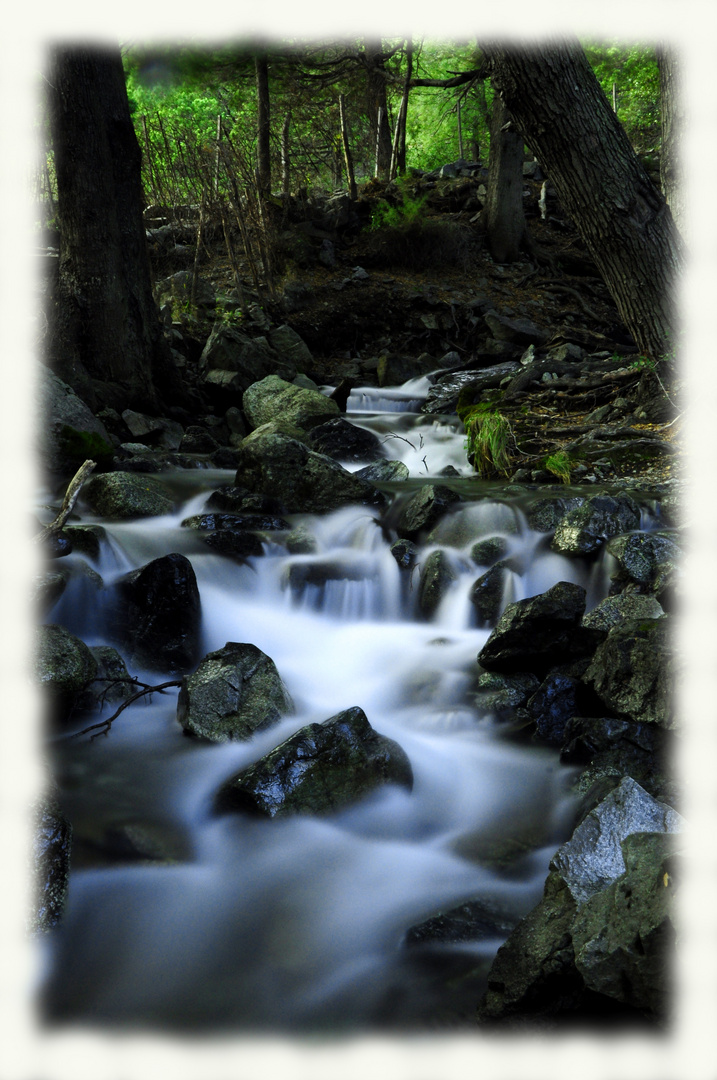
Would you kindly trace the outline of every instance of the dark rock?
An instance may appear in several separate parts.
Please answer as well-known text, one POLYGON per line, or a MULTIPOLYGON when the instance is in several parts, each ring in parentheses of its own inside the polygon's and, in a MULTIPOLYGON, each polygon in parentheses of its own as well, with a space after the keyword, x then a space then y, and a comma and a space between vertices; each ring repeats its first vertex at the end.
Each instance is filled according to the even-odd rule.
POLYGON ((460 502, 460 496, 449 488, 444 486, 428 484, 424 486, 406 501, 401 510, 396 527, 399 538, 417 540, 422 532, 429 530, 453 503, 460 502))
POLYGON ((280 434, 254 434, 246 439, 239 450, 240 461, 235 480, 236 484, 278 499, 289 513, 321 513, 351 504, 364 504, 381 505, 385 499, 371 484, 357 478, 332 459, 311 450, 296 440, 280 434))
POLYGON ((229 530, 234 531, 248 530, 261 531, 279 531, 291 529, 290 523, 283 518, 273 514, 260 514, 246 513, 242 514, 224 513, 204 513, 184 519, 181 524, 183 527, 199 531, 229 530))
POLYGON ((591 554, 599 549, 608 538, 639 528, 641 516, 639 507, 630 496, 620 496, 596 495, 585 501, 581 506, 569 511, 558 523, 550 546, 556 551, 563 554, 581 556, 591 554))
POLYGON ((49 559, 58 559, 66 556, 72 553, 73 549, 73 545, 70 537, 65 533, 60 532, 51 534, 42 541, 42 549, 45 556, 49 559))
POLYGON ((456 944, 463 942, 472 942, 495 938, 504 938, 516 926, 516 919, 485 900, 471 900, 446 912, 441 912, 409 928, 405 936, 405 943, 408 947, 441 942, 456 944))
POLYGON ((339 408, 336 403, 320 392, 298 387, 274 375, 269 375, 260 381, 252 384, 244 393, 242 403, 244 412, 248 422, 254 429, 273 421, 280 420, 293 426, 303 433, 339 415, 339 408))
POLYGON ((106 517, 119 519, 135 517, 164 515, 172 512, 174 504, 170 490, 159 481, 151 477, 145 477, 126 472, 119 471, 93 476, 83 487, 81 496, 95 513, 106 517))
POLYGON ((460 398, 462 403, 465 397, 465 404, 471 404, 473 397, 477 401, 485 390, 499 387, 503 379, 519 370, 520 366, 517 361, 510 360, 482 369, 456 372, 440 376, 430 388, 420 411, 427 414, 455 414, 460 398))
POLYGON ((285 324, 269 330, 269 341, 272 348, 282 360, 292 365, 299 371, 312 367, 314 362, 312 354, 308 347, 298 333, 289 326, 285 324))
POLYGON ((433 552, 427 557, 420 576, 418 596, 419 609, 425 618, 430 619, 435 613, 450 587, 456 579, 456 574, 445 551, 440 549, 433 552))
POLYGON ((485 573, 476 579, 469 593, 469 599, 473 605, 477 616, 477 625, 481 627, 496 624, 500 615, 504 600, 506 588, 511 572, 507 564, 502 561, 493 566, 485 573))
POLYGON ((30 601, 41 619, 50 612, 64 592, 70 577, 69 573, 64 568, 60 570, 53 570, 38 576, 32 581, 30 601))
POLYGON ((526 511, 526 520, 531 529, 541 532, 552 532, 568 511, 572 511, 583 505, 585 499, 581 497, 550 497, 532 502, 526 511))
POLYGON ((178 448, 180 452, 194 454, 210 454, 218 448, 218 442, 207 430, 195 425, 188 427, 185 431, 178 448))
POLYGON ((581 627, 580 621, 584 612, 586 593, 582 587, 566 582, 559 582, 546 592, 508 605, 478 657, 479 664, 488 670, 503 671, 530 671, 543 676, 550 668, 593 652, 601 635, 597 632, 581 627))
POLYGON ((674 726, 672 710, 672 693, 677 677, 677 663, 670 638, 671 618, 666 617, 657 619, 629 619, 614 626, 597 649, 583 678, 585 683, 592 688, 608 709, 623 718, 653 723, 666 728, 674 726))
POLYGON ((482 712, 494 714, 498 719, 504 720, 512 717, 518 709, 523 708, 540 685, 539 679, 533 674, 526 672, 507 674, 496 672, 484 672, 478 676, 472 696, 476 706, 482 712))
POLYGON ((579 695, 582 685, 578 679, 556 672, 551 672, 528 702, 526 708, 536 725, 537 734, 545 742, 551 745, 560 746, 564 740, 566 726, 569 720, 579 713, 578 705, 579 695))
POLYGON ((251 738, 253 734, 274 724, 284 715, 292 711, 292 702, 271 659, 253 644, 228 642, 223 648, 207 654, 202 660, 194 673, 183 678, 177 705, 177 720, 187 734, 216 742, 251 738))
POLYGON ((616 785, 627 774, 652 796, 673 805, 678 795, 675 783, 668 770, 670 743, 669 734, 655 725, 635 722, 608 717, 581 717, 575 716, 566 723, 560 761, 573 765, 588 765, 577 782, 576 789, 584 791, 588 800, 592 798, 590 788, 600 776, 614 776, 616 785))
POLYGON ((477 565, 484 566, 489 566, 505 556, 508 551, 508 543, 504 536, 493 536, 484 538, 476 542, 472 547, 470 553, 470 557, 477 565))
POLYGON ((361 708, 351 707, 321 724, 313 723, 301 729, 270 753, 223 785, 216 799, 217 810, 242 810, 273 818, 299 812, 327 813, 352 803, 381 785, 391 783, 412 789, 413 777, 409 760, 399 745, 374 731, 361 708))
POLYGON ((401 569, 411 569, 416 563, 419 552, 419 548, 412 541, 404 539, 399 539, 392 544, 390 550, 393 556, 401 569))
POLYGON ((329 396, 330 400, 333 400, 338 406, 341 412, 345 413, 347 409, 347 405, 350 394, 355 385, 356 380, 352 377, 344 377, 329 396))
POLYGON ((306 439, 311 448, 336 460, 351 462, 370 462, 384 456, 381 442, 374 433, 353 424, 341 417, 336 417, 313 428, 306 439))
POLYGON ((211 464, 216 468, 227 469, 236 469, 238 461, 238 451, 234 448, 221 446, 212 452, 210 459, 211 464))
POLYGON ((54 797, 41 802, 34 812, 33 860, 35 893, 29 928, 32 933, 47 933, 60 922, 66 898, 69 878, 72 841, 72 827, 61 811, 54 797))
POLYGON ((195 664, 198 656, 201 612, 200 598, 195 575, 190 561, 183 554, 173 553, 156 559, 121 578, 115 586, 117 601, 117 631, 120 639, 129 649, 131 662, 151 669, 173 672, 183 671, 195 664))
POLYGON ((547 335, 528 319, 523 318, 511 319, 499 315, 495 312, 487 312, 484 316, 485 321, 495 339, 521 345, 528 345, 532 344, 543 345, 547 340, 547 335))
POLYGON ((664 612, 661 606, 653 596, 645 596, 635 593, 624 593, 619 595, 607 597, 601 601, 588 613, 583 617, 582 626, 603 631, 607 634, 611 628, 619 623, 629 619, 653 619, 662 617, 664 612))
POLYGON ((67 526, 63 529, 63 533, 69 536, 74 550, 96 561, 100 556, 101 546, 107 537, 106 530, 100 525, 77 525, 75 526, 67 526))
POLYGON ((243 510, 246 497, 250 494, 247 488, 229 485, 225 485, 211 493, 205 504, 205 511, 217 511, 229 513, 239 513, 243 510))
POLYGON ((51 722, 62 722, 68 719, 81 693, 97 674, 97 662, 87 645, 63 626, 51 624, 37 627, 35 651, 33 659, 33 681, 40 689, 47 705, 51 722))
POLYGON ((122 411, 122 419, 133 438, 151 447, 169 450, 175 450, 179 448, 184 432, 182 425, 177 422, 163 418, 148 415, 129 409, 122 411))
POLYGON ((237 394, 244 392, 253 384, 271 375, 290 380, 296 376, 296 366, 291 360, 282 360, 263 337, 253 338, 232 327, 216 324, 201 355, 200 364, 205 373, 205 384, 226 388, 237 394))
POLYGON ((403 462, 395 460, 375 461, 354 473, 357 478, 373 483, 402 481, 409 478, 409 469, 403 462))
POLYGON ((264 552, 262 541, 255 533, 244 530, 234 531, 224 529, 207 532, 202 538, 203 542, 214 551, 242 563, 248 558, 261 556, 264 552))
POLYGON ((97 662, 97 674, 78 698, 78 707, 88 711, 99 707, 103 704, 116 704, 126 699, 136 690, 136 686, 132 681, 123 658, 113 646, 93 646, 90 651, 97 662))
POLYGON ((607 550, 617 562, 619 568, 613 578, 618 588, 627 583, 635 583, 644 591, 649 591, 672 606, 672 595, 682 573, 683 551, 672 537, 663 533, 634 533, 628 536, 620 536, 608 541, 607 550))
POLYGON ((378 362, 377 373, 379 386, 399 386, 410 380, 430 373, 436 366, 436 362, 430 358, 426 359, 394 353, 381 355, 378 362))
MULTIPOLYGON (((64 428, 95 437, 106 447, 111 450, 112 439, 102 421, 95 416, 87 405, 73 389, 44 365, 40 365, 36 391, 37 397, 38 416, 42 417, 42 423, 37 427, 41 465, 52 472, 72 475, 82 462, 68 456, 68 447, 60 436, 64 428)), ((91 454, 82 454, 83 460, 91 454)))

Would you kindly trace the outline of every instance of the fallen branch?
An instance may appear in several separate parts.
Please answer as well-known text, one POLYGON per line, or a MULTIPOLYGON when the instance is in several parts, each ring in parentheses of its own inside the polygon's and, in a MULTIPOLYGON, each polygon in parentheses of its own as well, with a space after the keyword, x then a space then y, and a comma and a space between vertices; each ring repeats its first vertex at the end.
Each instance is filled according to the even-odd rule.
POLYGON ((90 460, 86 460, 69 483, 59 512, 55 519, 41 530, 33 539, 33 543, 42 543, 61 531, 74 506, 80 490, 86 479, 96 467, 96 463, 90 460))
POLYGON ((168 688, 181 686, 181 680, 174 680, 151 686, 144 684, 142 688, 125 700, 112 715, 104 720, 89 726, 78 732, 74 733, 69 737, 77 738, 94 731, 93 739, 100 734, 108 734, 112 724, 124 710, 140 698, 154 692, 162 692, 168 688))

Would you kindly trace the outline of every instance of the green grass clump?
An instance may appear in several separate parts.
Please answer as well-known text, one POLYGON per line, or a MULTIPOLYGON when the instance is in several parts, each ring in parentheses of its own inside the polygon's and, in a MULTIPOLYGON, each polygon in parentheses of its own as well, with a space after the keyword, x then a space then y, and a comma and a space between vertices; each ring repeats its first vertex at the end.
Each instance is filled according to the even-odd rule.
POLYGON ((568 484, 570 480, 572 464, 569 456, 567 452, 562 450, 554 453, 545 458, 543 465, 544 468, 559 478, 562 482, 568 484))
POLYGON ((465 446, 468 458, 481 477, 486 478, 497 475, 507 475, 511 465, 510 455, 508 451, 509 442, 512 434, 508 420, 498 411, 485 404, 480 404, 464 411, 462 417, 466 432, 466 441, 465 446))

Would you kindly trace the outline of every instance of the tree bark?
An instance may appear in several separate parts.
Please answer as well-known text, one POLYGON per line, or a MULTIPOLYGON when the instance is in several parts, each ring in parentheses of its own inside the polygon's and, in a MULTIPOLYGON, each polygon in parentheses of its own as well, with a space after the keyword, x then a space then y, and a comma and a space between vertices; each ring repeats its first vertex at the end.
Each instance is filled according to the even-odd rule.
POLYGON ((268 71, 268 60, 266 54, 259 54, 255 59, 256 82, 257 92, 257 181, 260 195, 264 197, 269 195, 271 188, 270 133, 270 105, 268 71))
POLYGON ((600 87, 578 42, 563 41, 525 48, 488 44, 483 49, 491 63, 493 84, 509 112, 517 129, 538 159, 554 185, 562 205, 573 220, 602 275, 619 310, 619 314, 643 353, 656 359, 672 350, 677 329, 673 290, 684 256, 680 237, 664 198, 651 182, 600 87))
POLYGON ((169 350, 162 334, 153 294, 142 212, 141 153, 131 121, 119 49, 61 46, 55 52, 49 78, 49 108, 56 169, 60 234, 59 278, 51 320, 53 329, 48 358, 51 367, 83 396, 92 409, 109 402, 117 407, 157 405, 156 387, 170 389, 174 371, 169 350))
POLYGON ((486 200, 482 215, 487 244, 494 261, 501 263, 515 262, 521 258, 521 246, 525 243, 526 225, 523 203, 523 181, 522 168, 524 153, 524 139, 512 129, 504 130, 510 119, 501 98, 496 95, 493 102, 493 113, 491 123, 490 150, 486 200))
POLYGON ((388 116, 385 73, 384 72, 384 55, 380 41, 365 40, 364 58, 367 74, 367 107, 372 145, 376 151, 376 176, 382 180, 389 180, 392 145, 388 116))
POLYGON ((679 230, 684 231, 684 192, 680 153, 681 132, 684 125, 684 114, 681 101, 681 91, 679 62, 673 50, 667 47, 661 46, 657 48, 657 61, 660 80, 661 108, 661 146, 660 169, 661 187, 679 230))

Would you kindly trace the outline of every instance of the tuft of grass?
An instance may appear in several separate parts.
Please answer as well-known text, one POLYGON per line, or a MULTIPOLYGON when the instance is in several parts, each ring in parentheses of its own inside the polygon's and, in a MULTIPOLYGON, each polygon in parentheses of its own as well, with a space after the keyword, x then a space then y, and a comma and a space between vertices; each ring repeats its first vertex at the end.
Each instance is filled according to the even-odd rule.
POLYGON ((481 477, 486 478, 497 475, 506 475, 510 469, 511 461, 508 448, 512 433, 508 420, 501 413, 482 403, 465 411, 462 417, 466 432, 465 448, 469 459, 481 477))
POLYGON ((543 465, 544 468, 559 478, 562 482, 568 484, 570 480, 572 464, 569 456, 566 451, 561 450, 554 453, 545 458, 543 465))

